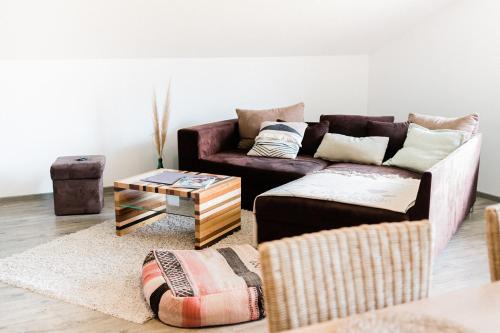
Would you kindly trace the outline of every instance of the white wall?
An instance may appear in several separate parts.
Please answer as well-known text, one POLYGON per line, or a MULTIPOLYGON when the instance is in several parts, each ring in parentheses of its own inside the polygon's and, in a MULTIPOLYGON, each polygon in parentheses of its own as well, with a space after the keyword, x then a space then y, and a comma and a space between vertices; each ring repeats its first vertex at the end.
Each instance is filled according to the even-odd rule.
POLYGON ((479 190, 500 197, 500 179, 498 172, 500 134, 500 0, 467 0, 460 1, 437 14, 402 37, 386 45, 370 56, 370 62, 368 114, 395 114, 399 120, 405 120, 409 112, 415 112, 449 116, 458 116, 476 112, 481 116, 481 131, 484 136, 482 151, 479 190))
POLYGON ((454 0, 285 0, 75 0, 0 0, 0 58, 46 59, 83 58, 109 58, 200 57, 312 56, 355 54, 365 54, 383 41, 389 40, 434 11, 456 0, 454 0))
POLYGON ((175 168, 177 159, 176 129, 190 125, 233 118, 235 107, 262 108, 286 105, 302 101, 306 102, 306 120, 317 120, 322 113, 366 113, 367 98, 368 56, 332 56, 326 57, 244 58, 109 60, 0 60, 0 197, 46 192, 52 191, 49 173, 50 165, 57 156, 79 154, 106 154, 105 185, 111 185, 113 180, 151 169, 156 166, 152 137, 151 114, 151 98, 153 86, 157 91, 159 99, 162 103, 168 79, 172 78, 172 112, 169 141, 166 151, 167 166, 175 168))

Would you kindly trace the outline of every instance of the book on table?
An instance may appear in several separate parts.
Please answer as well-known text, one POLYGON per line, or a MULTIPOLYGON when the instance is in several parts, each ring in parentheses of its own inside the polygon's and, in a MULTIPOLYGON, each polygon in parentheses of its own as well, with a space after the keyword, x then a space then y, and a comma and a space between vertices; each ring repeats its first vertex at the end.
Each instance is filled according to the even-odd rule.
POLYGON ((155 183, 160 184, 168 185, 172 185, 178 181, 179 179, 183 178, 187 175, 186 174, 181 172, 177 172, 165 171, 166 172, 159 173, 155 175, 142 179, 142 181, 155 183))

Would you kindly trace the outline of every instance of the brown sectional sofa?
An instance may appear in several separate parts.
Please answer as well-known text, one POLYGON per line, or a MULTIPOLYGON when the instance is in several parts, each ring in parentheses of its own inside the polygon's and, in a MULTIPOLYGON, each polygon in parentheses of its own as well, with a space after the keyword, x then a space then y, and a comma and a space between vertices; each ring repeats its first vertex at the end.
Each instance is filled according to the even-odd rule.
MULTIPOLYGON (((238 176, 242 178, 242 208, 250 210, 254 208, 258 225, 258 238, 260 242, 316 231, 360 224, 410 220, 430 219, 435 226, 437 252, 445 246, 469 212, 476 198, 476 193, 481 141, 481 135, 477 134, 458 149, 427 172, 420 174, 394 167, 361 165, 350 163, 334 163, 314 158, 309 155, 299 155, 296 160, 247 156, 246 151, 236 149, 239 138, 237 119, 233 119, 178 130, 179 168, 183 170, 198 171, 238 176), (374 172, 422 179, 415 204, 406 214, 379 209, 320 200, 300 198, 266 196, 255 199, 259 194, 315 171, 321 170, 326 168, 353 170, 359 172, 374 172)), ((369 120, 392 122, 394 117, 332 116, 322 116, 321 120, 330 120, 330 132, 356 136, 366 136, 362 129, 369 120), (342 125, 338 117, 348 117, 342 122, 352 124, 352 128, 342 125)))

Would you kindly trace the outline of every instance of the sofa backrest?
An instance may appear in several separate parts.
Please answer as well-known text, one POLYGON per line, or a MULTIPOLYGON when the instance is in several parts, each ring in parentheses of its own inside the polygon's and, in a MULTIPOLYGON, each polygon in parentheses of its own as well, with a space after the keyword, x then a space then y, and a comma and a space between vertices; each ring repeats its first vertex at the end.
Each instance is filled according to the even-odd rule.
POLYGON ((373 116, 351 115, 321 115, 320 121, 329 121, 329 132, 334 133, 357 137, 363 137, 367 136, 367 125, 368 121, 394 122, 394 116, 373 116))

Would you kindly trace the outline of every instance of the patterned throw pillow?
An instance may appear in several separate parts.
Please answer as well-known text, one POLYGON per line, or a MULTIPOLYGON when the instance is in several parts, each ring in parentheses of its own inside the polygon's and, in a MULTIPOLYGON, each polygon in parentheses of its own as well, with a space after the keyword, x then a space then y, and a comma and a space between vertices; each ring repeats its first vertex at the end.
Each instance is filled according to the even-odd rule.
POLYGON ((147 256, 143 264, 142 277, 143 293, 154 314, 163 322, 169 325, 180 327, 199 327, 231 324, 261 319, 265 317, 262 288, 262 282, 258 251, 250 245, 235 245, 227 248, 196 250, 153 250, 147 256))
POLYGON ((280 122, 266 121, 263 122, 258 136, 256 137, 254 146, 246 155, 253 156, 259 156, 281 158, 295 159, 299 151, 307 124, 303 122, 280 122))

